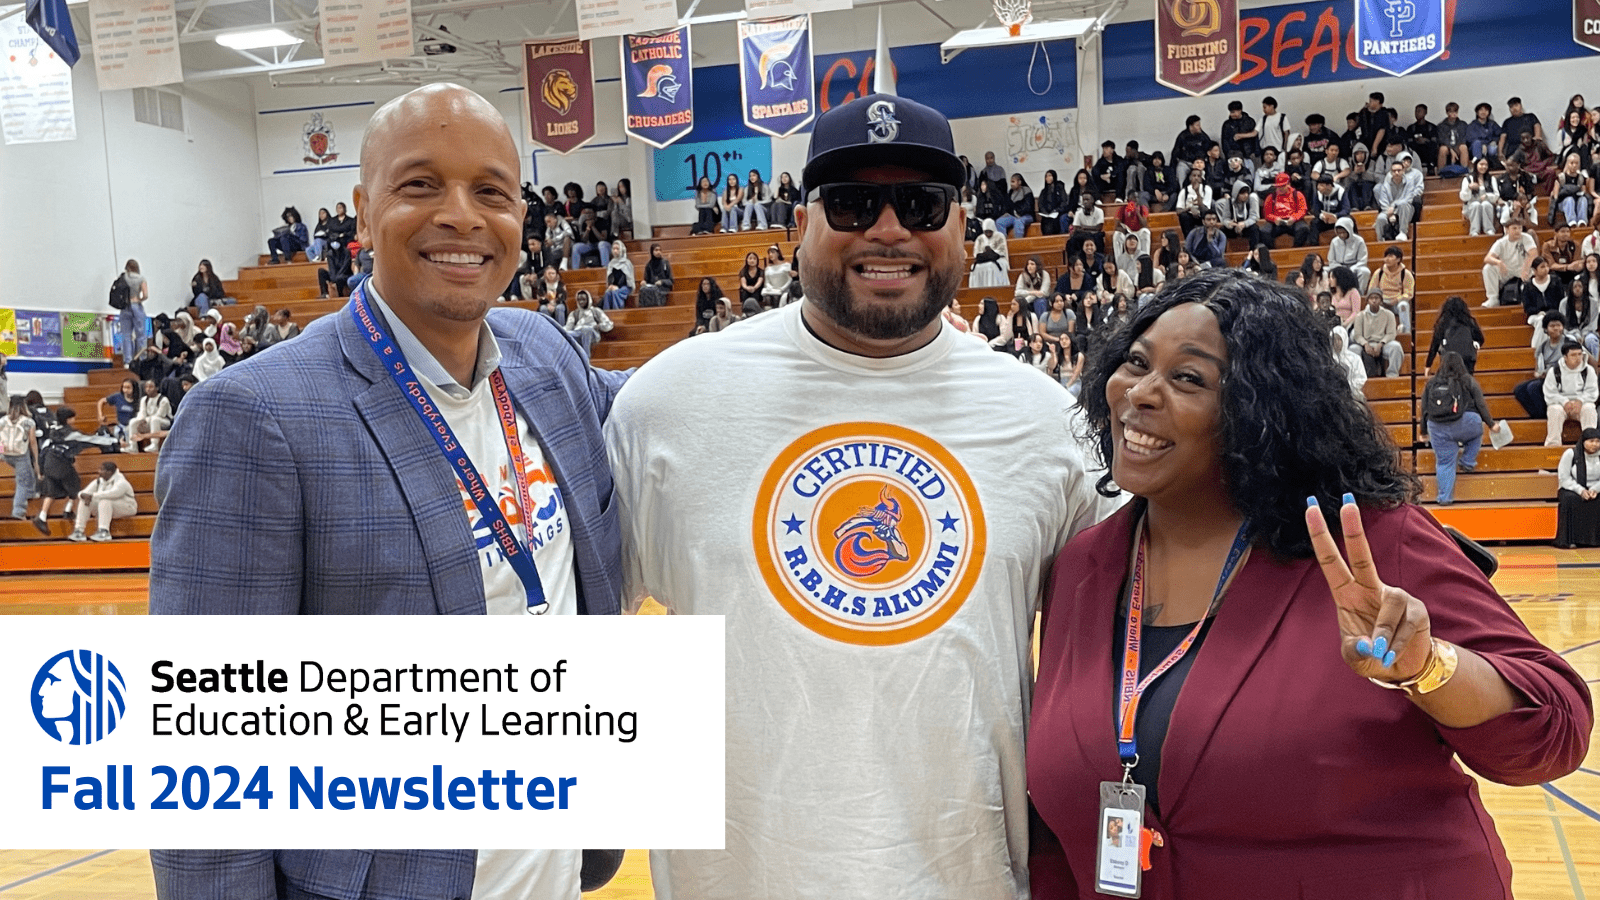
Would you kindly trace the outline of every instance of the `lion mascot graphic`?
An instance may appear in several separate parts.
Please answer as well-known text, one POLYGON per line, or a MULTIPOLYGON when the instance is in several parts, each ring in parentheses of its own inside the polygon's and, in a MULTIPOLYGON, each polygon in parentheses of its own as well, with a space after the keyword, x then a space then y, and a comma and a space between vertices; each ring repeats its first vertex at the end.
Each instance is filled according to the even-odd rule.
POLYGON ((544 103, 559 114, 565 116, 570 112, 577 99, 579 91, 577 83, 568 70, 562 69, 551 70, 544 78, 541 87, 541 95, 544 103))

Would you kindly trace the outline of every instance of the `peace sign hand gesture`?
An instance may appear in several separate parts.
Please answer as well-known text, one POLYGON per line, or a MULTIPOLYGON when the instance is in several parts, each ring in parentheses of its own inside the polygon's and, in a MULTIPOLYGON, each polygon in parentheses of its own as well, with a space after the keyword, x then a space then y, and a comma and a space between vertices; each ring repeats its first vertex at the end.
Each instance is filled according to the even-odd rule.
POLYGON ((1336 604, 1343 660, 1360 676, 1391 682, 1407 681, 1419 674, 1427 663, 1431 649, 1430 619, 1425 604, 1402 589, 1385 585, 1376 570, 1362 524, 1360 511, 1351 494, 1345 493, 1340 513, 1348 564, 1333 540, 1316 497, 1309 497, 1306 521, 1313 549, 1336 604))

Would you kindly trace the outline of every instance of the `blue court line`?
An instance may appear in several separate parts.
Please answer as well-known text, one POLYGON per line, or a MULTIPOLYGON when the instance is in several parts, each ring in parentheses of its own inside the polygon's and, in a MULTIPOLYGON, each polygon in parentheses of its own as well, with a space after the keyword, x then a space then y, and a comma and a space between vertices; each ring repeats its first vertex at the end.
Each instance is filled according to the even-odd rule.
POLYGON ((0 893, 57 873, 114 852, 114 850, 102 850, 75 860, 70 861, 8 884, 0 885, 0 893))
POLYGON ((1575 900, 1587 900, 1582 885, 1578 877, 1570 850, 1562 827, 1559 819, 1555 814, 1556 810, 1548 795, 1545 799, 1557 840, 1562 853, 1564 863, 1574 895, 1575 900))
POLYGON ((1542 783, 1540 787, 1572 807, 1581 813, 1600 823, 1600 813, 1572 797, 1549 783, 1542 783))

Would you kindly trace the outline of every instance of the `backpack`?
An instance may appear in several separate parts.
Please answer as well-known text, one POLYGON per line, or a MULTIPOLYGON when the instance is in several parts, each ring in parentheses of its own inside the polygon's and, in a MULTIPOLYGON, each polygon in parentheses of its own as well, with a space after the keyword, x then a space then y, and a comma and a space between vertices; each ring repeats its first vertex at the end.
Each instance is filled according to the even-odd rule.
POLYGON ((601 262, 600 255, 597 249, 591 249, 580 254, 580 268, 597 268, 601 266, 601 262))
POLYGON ((0 455, 11 456, 26 455, 29 451, 29 437, 35 427, 30 417, 24 416, 14 422, 8 417, 0 417, 0 455))
POLYGON ((1462 414, 1462 400, 1452 383, 1443 378, 1434 378, 1425 389, 1424 402, 1425 418, 1431 421, 1448 422, 1458 420, 1462 414))
POLYGON ((127 309, 129 305, 131 296, 131 289, 124 274, 120 274, 111 285, 108 300, 110 307, 119 311, 127 309))

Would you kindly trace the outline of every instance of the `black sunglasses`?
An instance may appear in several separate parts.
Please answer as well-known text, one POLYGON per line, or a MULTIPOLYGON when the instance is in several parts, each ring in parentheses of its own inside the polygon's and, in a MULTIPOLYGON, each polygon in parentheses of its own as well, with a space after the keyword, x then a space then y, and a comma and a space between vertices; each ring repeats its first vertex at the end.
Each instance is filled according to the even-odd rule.
POLYGON ((950 207, 956 198, 956 189, 949 184, 923 182, 886 184, 845 182, 821 185, 817 189, 829 227, 838 231, 859 231, 868 229, 876 223, 886 205, 893 205, 900 224, 912 231, 933 231, 942 228, 947 222, 950 207))

